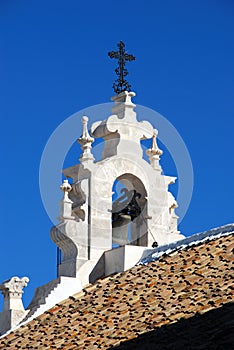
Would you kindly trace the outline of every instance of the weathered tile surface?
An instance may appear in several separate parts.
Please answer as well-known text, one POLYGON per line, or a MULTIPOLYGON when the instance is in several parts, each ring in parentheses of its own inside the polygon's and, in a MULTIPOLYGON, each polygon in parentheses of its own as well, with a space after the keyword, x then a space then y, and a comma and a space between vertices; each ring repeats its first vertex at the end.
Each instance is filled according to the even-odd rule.
MULTIPOLYGON (((127 271, 97 281, 94 285, 90 285, 82 291, 57 305, 42 315, 4 337, 0 341, 0 349, 58 349, 62 350, 71 349, 107 349, 113 347, 121 349, 146 349, 147 341, 155 342, 155 331, 160 340, 160 349, 170 349, 169 338, 166 329, 171 329, 171 332, 182 332, 180 324, 184 322, 184 326, 189 328, 188 321, 192 324, 197 320, 198 314, 206 317, 210 326, 209 332, 212 333, 212 323, 209 317, 210 313, 219 312, 230 309, 229 303, 233 300, 233 274, 232 270, 234 242, 232 235, 223 237, 175 252, 145 266, 137 266, 127 271), (137 347, 138 341, 143 343, 137 347)), ((219 321, 220 329, 217 330, 218 324, 214 322, 214 332, 220 331, 222 327, 222 316, 219 321)), ((171 349, 176 349, 175 342, 171 349)), ((206 348, 199 345, 199 349, 206 348)), ((191 349, 196 349, 191 345, 191 349)))

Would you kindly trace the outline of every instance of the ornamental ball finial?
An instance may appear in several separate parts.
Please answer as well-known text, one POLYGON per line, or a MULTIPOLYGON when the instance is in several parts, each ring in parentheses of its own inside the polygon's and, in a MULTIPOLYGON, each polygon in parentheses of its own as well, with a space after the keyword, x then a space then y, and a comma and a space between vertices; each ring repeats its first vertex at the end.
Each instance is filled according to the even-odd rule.
POLYGON ((67 192, 67 193, 71 191, 72 189, 72 187, 69 183, 67 179, 65 179, 60 187, 60 188, 64 193, 67 192))
POLYGON ((83 116, 82 119, 82 121, 86 123, 87 121, 88 123, 89 118, 87 116, 83 116))

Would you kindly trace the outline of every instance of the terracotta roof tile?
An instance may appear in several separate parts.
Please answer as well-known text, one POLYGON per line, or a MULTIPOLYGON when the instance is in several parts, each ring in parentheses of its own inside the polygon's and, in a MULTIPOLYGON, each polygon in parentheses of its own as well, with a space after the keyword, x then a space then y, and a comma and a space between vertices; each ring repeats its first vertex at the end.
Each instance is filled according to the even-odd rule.
POLYGON ((179 327, 181 320, 194 319, 198 313, 207 314, 227 304, 233 300, 232 275, 231 265, 233 261, 233 235, 223 237, 165 255, 158 260, 145 265, 139 265, 127 271, 100 280, 84 289, 18 329, 0 339, 0 349, 83 349, 107 349, 113 347, 125 348, 119 343, 128 344, 129 348, 136 349, 136 339, 142 339, 147 332, 149 345, 154 336, 150 332, 160 332, 160 349, 168 347, 167 336, 164 340, 161 330, 166 327, 179 327))

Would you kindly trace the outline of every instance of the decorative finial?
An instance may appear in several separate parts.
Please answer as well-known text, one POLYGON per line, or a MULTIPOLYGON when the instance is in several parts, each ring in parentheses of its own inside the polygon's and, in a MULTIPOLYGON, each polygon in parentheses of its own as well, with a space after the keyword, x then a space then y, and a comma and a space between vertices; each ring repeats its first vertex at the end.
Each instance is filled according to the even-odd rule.
POLYGON ((3 282, 0 286, 0 290, 2 291, 4 295, 13 293, 12 294, 12 295, 21 297, 23 293, 23 288, 26 287, 29 281, 29 278, 27 277, 20 278, 16 276, 8 280, 3 282))
POLYGON ((27 286, 29 279, 28 277, 18 278, 20 277, 15 276, 8 280, 3 282, 0 286, 0 290, 1 290, 4 297, 4 310, 20 310, 24 311, 24 306, 23 308, 22 300, 23 288, 27 286))
POLYGON ((130 91, 131 89, 131 85, 123 78, 128 75, 128 72, 125 66, 126 61, 131 61, 136 60, 134 56, 130 54, 127 54, 125 50, 125 45, 123 41, 120 41, 118 44, 119 51, 112 51, 108 53, 109 58, 114 58, 118 59, 118 66, 115 70, 116 73, 118 77, 118 79, 114 82, 113 87, 114 91, 118 94, 124 91, 130 91))
POLYGON ((83 116, 82 119, 83 129, 82 136, 78 139, 78 143, 80 143, 82 148, 83 153, 82 154, 80 158, 81 163, 82 162, 88 160, 94 160, 94 158, 91 152, 92 144, 94 142, 94 138, 93 138, 89 135, 88 128, 88 118, 87 116, 83 116))
POLYGON ((72 205, 73 203, 68 196, 68 193, 72 190, 72 186, 69 183, 67 179, 65 179, 60 187, 61 190, 63 191, 64 195, 61 201, 60 202, 60 215, 58 219, 61 221, 68 220, 73 220, 74 218, 74 216, 72 216, 72 205))
POLYGON ((68 194, 72 189, 72 188, 68 181, 68 180, 65 179, 60 187, 60 188, 64 193, 64 200, 66 199, 70 199, 68 198, 68 194))
POLYGON ((15 276, 4 282, 0 285, 0 290, 4 297, 4 304, 2 313, 0 315, 0 334, 2 335, 9 330, 16 326, 24 319, 28 312, 24 307, 22 300, 23 288, 27 286, 29 279, 28 277, 18 278, 20 277, 15 276))
POLYGON ((163 151, 159 149, 157 145, 156 138, 158 134, 158 132, 155 128, 153 131, 152 142, 151 148, 146 151, 146 153, 149 157, 151 166, 155 169, 160 170, 161 172, 161 168, 159 164, 160 157, 163 153, 163 151))

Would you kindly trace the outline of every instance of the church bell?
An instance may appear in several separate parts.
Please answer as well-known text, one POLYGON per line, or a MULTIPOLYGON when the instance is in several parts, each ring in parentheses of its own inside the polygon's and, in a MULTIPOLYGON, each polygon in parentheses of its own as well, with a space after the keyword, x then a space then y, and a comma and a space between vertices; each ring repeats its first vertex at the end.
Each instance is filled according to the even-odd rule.
POLYGON ((113 231, 113 243, 116 244, 121 245, 125 245, 129 243, 128 236, 128 225, 131 221, 131 216, 126 214, 119 214, 117 219, 113 222, 112 227, 113 231))
POLYGON ((135 190, 128 191, 125 187, 121 191, 126 197, 125 201, 121 202, 118 198, 113 204, 114 211, 112 214, 112 230, 113 240, 112 238, 114 244, 123 245, 129 244, 130 240, 128 238, 129 232, 128 234, 129 223, 135 219, 141 213, 141 209, 139 205, 136 200, 136 198, 140 198, 141 194, 136 192, 135 190), (122 209, 117 211, 115 210, 120 206, 122 206, 122 209))

